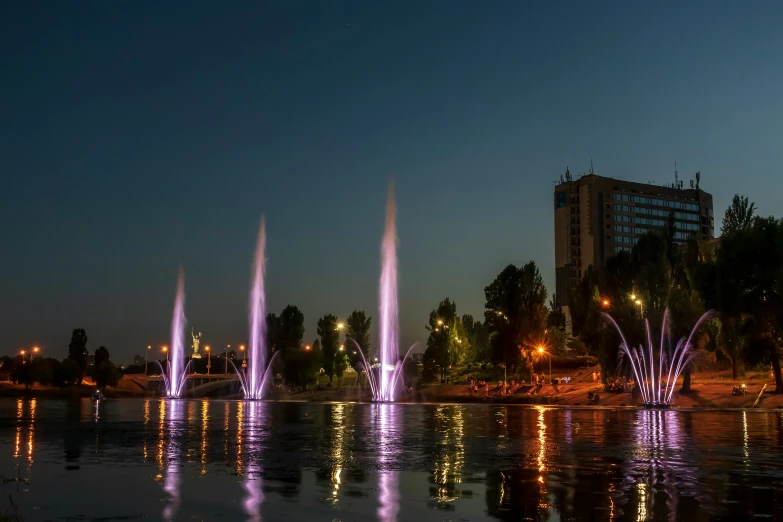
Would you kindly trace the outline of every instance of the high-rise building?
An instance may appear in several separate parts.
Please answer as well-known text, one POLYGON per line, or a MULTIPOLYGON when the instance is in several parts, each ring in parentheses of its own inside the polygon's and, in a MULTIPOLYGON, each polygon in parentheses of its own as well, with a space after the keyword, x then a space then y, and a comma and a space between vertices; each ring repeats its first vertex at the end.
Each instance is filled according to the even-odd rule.
POLYGON ((696 173, 696 179, 689 182, 689 188, 683 188, 683 182, 677 180, 671 187, 625 181, 591 174, 573 180, 567 169, 565 176, 554 188, 554 208, 556 300, 563 305, 567 304, 568 291, 580 281, 588 266, 603 267, 607 259, 623 250, 630 250, 640 236, 651 230, 662 230, 666 227, 669 215, 674 214, 675 242, 685 243, 692 238, 707 240, 714 238, 713 206, 712 195, 699 188, 700 175, 696 173))

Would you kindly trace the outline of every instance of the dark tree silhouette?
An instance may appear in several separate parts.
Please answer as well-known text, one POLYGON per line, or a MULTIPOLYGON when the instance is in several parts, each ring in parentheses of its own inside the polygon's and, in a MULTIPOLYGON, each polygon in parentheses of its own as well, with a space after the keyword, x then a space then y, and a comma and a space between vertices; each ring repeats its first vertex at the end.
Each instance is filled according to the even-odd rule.
POLYGON ((88 356, 87 344, 88 338, 85 330, 80 328, 73 330, 68 352, 68 358, 76 363, 78 370, 77 383, 81 384, 86 369, 88 356))

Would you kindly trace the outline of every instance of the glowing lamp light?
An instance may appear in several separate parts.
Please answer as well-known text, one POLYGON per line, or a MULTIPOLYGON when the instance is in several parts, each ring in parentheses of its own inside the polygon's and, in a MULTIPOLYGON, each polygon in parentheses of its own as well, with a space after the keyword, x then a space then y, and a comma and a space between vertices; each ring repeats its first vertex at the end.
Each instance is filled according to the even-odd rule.
POLYGON ((305 348, 306 352, 307 351, 311 350, 311 346, 310 345, 306 345, 305 348))

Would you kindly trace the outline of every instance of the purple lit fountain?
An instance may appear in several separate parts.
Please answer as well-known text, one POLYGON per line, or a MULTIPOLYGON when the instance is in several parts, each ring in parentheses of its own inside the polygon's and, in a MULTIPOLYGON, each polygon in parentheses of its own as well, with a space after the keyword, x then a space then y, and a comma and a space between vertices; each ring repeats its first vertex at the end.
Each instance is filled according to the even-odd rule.
POLYGON ((667 308, 664 313, 661 330, 660 345, 657 355, 657 365, 649 321, 645 320, 647 347, 640 345, 637 349, 629 346, 617 322, 608 314, 602 313, 616 328, 621 338, 619 361, 620 366, 625 359, 629 360, 633 373, 635 381, 640 391, 645 408, 666 408, 671 405, 674 389, 680 374, 696 355, 692 342, 693 336, 705 320, 711 319, 713 312, 706 312, 696 323, 687 339, 682 337, 672 349, 669 327, 669 312, 667 308))
MULTIPOLYGON (((413 346, 408 351, 403 358, 399 361, 398 334, 399 328, 397 290, 397 269, 395 212, 394 191, 393 183, 390 183, 387 205, 385 228, 381 249, 382 257, 382 267, 379 290, 379 310, 380 318, 379 349, 380 361, 378 365, 369 365, 365 359, 363 362, 374 401, 386 402, 394 400, 397 385, 401 375, 404 363, 413 346), (378 376, 373 372, 374 368, 378 368, 378 376)), ((364 356, 360 346, 358 352, 364 356)))
POLYGON ((171 327, 171 345, 168 354, 167 367, 165 372, 160 364, 167 398, 179 398, 181 394, 187 379, 187 372, 190 362, 186 365, 184 359, 184 336, 183 332, 186 322, 184 307, 185 296, 184 291, 184 270, 180 265, 178 277, 177 290, 171 327))
POLYGON ((261 217, 254 260, 253 279, 250 298, 250 309, 249 324, 250 332, 247 373, 237 372, 246 399, 261 399, 264 393, 269 371, 277 353, 272 358, 267 365, 266 356, 266 330, 264 281, 265 269, 265 218, 261 217))

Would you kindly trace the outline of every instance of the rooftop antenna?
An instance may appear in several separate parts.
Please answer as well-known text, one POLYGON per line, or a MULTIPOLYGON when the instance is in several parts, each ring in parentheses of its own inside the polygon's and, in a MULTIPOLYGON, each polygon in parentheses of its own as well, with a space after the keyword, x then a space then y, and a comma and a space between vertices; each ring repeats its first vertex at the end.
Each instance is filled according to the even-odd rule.
POLYGON ((591 157, 591 161, 590 174, 592 175, 594 174, 593 163, 593 161, 591 157))
POLYGON ((679 188, 678 174, 677 167, 677 163, 675 160, 675 173, 674 171, 675 177, 675 188, 679 188))
POLYGON ((697 171, 695 175, 696 179, 696 190, 699 190, 700 177, 701 177, 700 171, 697 171))

